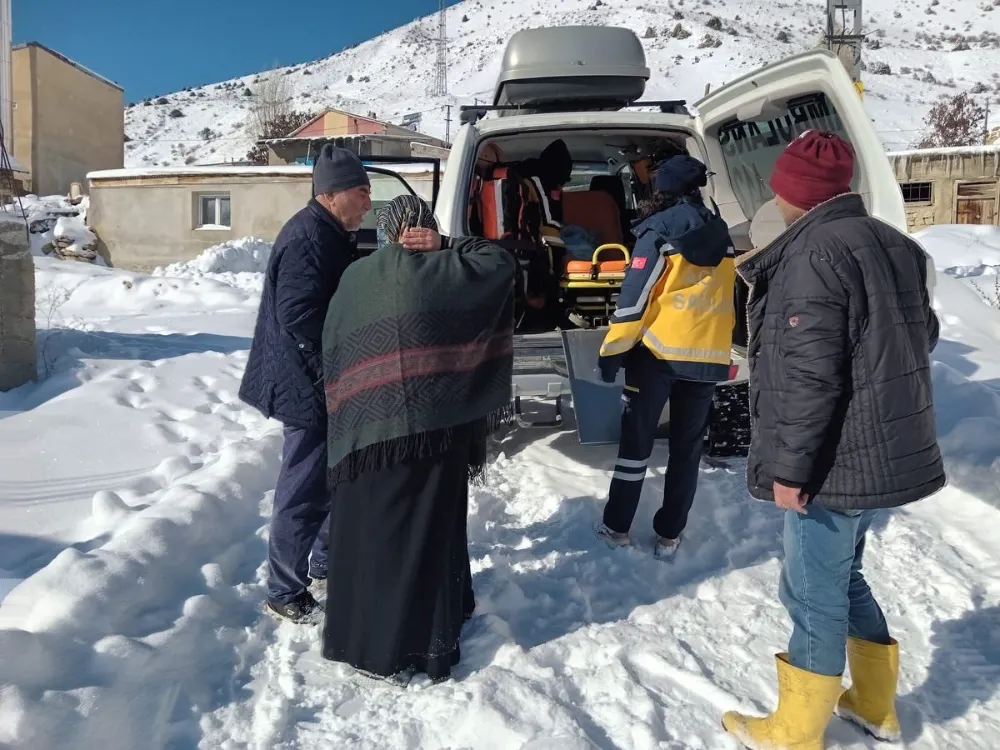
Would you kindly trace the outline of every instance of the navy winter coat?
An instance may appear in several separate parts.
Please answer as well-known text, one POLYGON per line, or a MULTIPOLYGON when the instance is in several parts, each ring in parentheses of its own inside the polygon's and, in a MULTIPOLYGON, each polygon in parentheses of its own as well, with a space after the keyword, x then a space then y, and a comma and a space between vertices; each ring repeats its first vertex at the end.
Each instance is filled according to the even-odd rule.
POLYGON ((357 256, 356 238, 313 198, 305 207, 288 220, 275 241, 269 262, 249 357, 239 392, 240 400, 289 426, 308 429, 326 430, 322 359, 322 330, 328 306, 344 271, 357 256))

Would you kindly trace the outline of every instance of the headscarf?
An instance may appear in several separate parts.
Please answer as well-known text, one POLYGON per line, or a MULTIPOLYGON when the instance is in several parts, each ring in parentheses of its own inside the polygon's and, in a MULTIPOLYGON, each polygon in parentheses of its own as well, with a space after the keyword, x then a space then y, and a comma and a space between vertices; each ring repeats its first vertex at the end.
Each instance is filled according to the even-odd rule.
POLYGON ((418 227, 432 229, 437 231, 438 225, 429 206, 418 196, 410 194, 402 194, 390 201, 379 213, 376 220, 377 243, 380 248, 397 242, 403 230, 410 227, 418 227))

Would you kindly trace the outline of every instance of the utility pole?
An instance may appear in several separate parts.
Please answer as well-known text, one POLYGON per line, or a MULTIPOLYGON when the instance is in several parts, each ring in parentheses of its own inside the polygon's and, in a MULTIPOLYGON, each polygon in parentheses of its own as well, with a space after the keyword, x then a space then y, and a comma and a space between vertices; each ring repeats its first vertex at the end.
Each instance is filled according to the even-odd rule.
POLYGON ((861 79, 861 61, 863 44, 865 36, 862 32, 862 0, 827 0, 827 30, 826 39, 828 48, 836 53, 854 82, 859 94, 863 95, 863 85, 861 79), (854 16, 851 24, 849 16, 854 16))
POLYGON ((9 154, 13 149, 12 131, 13 133, 12 120, 13 107, 12 100, 12 56, 11 43, 12 39, 11 0, 0 0, 0 122, 3 132, 3 145, 9 154))
POLYGON ((451 113, 452 105, 447 103, 446 108, 446 116, 445 120, 446 124, 446 135, 445 142, 450 144, 450 135, 451 113))

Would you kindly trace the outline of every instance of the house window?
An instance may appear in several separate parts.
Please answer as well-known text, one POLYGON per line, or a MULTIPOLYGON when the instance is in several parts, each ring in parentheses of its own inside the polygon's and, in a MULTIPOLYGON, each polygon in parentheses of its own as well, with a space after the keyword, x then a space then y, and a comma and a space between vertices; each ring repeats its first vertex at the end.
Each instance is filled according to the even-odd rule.
POLYGON ((231 229, 231 209, 230 196, 227 192, 222 194, 200 195, 198 202, 198 218, 197 229, 231 229))
POLYGON ((925 182, 923 183, 905 183, 900 185, 903 197, 905 203, 932 203, 932 184, 925 182))

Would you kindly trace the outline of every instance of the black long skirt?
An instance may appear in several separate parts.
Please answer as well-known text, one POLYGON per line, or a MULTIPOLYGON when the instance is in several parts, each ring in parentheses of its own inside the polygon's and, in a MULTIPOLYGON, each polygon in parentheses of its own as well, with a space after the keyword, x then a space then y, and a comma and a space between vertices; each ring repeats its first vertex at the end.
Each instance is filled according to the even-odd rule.
POLYGON ((433 681, 447 678, 460 659, 459 638, 464 620, 471 616, 474 605, 467 537, 468 475, 468 445, 460 445, 446 454, 361 475, 355 482, 338 485, 332 499, 330 519, 330 556, 322 655, 328 660, 343 662, 372 675, 391 678, 407 673, 426 673, 433 681))

